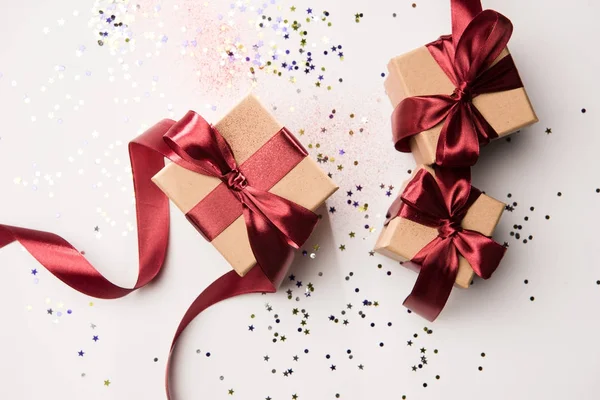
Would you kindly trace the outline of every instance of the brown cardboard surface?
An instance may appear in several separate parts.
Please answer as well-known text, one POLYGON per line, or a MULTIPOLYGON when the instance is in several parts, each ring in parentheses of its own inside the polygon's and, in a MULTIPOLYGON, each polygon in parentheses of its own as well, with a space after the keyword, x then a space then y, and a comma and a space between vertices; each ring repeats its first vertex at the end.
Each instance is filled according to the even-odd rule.
MULTIPOLYGON (((425 226, 404 218, 396 217, 390 221, 388 225, 384 227, 375 246, 375 251, 398 261, 409 261, 424 247, 438 236, 437 229, 425 226)), ((470 208, 462 222, 462 228, 479 232, 487 236, 491 236, 504 210, 505 205, 501 202, 486 195, 482 194, 470 208)), ((459 271, 455 283, 462 288, 468 288, 473 278, 474 272, 465 258, 459 255, 459 271)), ((426 168, 431 172, 433 170, 426 168)))
MULTIPOLYGON (((441 94, 451 94, 454 90, 454 85, 439 66, 426 47, 424 46, 405 54, 394 58, 388 64, 389 73, 384 86, 394 108, 406 97, 441 94)), ((485 118, 496 131, 500 138, 506 136, 522 128, 538 121, 535 113, 524 88, 502 92, 483 94, 473 99, 473 103, 485 118)), ((419 150, 420 162, 426 165, 435 164, 435 154, 442 126, 440 123, 431 129, 416 135, 411 140, 419 150)), ((496 62, 509 54, 509 49, 505 49, 498 58, 496 62)))
MULTIPOLYGON (((245 161, 283 127, 261 104, 254 96, 250 95, 243 100, 215 125, 229 143, 239 164, 245 161)), ((314 211, 339 188, 320 168, 312 158, 306 157, 269 191, 314 211)), ((198 174, 183 168, 171 162, 152 178, 154 182, 173 202, 185 214, 219 184, 219 179, 198 174)), ((211 242, 238 273, 242 277, 257 263, 250 247, 243 215, 238 218, 211 242)))

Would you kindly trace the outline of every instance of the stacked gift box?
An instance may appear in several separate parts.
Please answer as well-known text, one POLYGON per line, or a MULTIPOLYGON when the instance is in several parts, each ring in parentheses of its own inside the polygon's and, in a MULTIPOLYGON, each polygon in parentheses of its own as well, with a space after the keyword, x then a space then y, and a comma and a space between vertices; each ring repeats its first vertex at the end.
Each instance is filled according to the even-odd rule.
POLYGON ((397 260, 403 265, 420 272, 415 286, 404 305, 429 320, 435 319, 443 308, 454 284, 462 288, 468 288, 475 274, 488 279, 497 267, 505 249, 490 239, 505 207, 503 203, 472 188, 470 168, 478 161, 479 147, 536 122, 537 118, 507 47, 507 43, 512 33, 512 25, 506 17, 492 10, 482 10, 479 0, 452 0, 452 35, 447 35, 427 45, 389 60, 385 90, 394 108, 392 116, 392 130, 396 149, 403 152, 411 152, 417 164, 415 172, 389 210, 384 228, 375 247, 377 252, 397 260))

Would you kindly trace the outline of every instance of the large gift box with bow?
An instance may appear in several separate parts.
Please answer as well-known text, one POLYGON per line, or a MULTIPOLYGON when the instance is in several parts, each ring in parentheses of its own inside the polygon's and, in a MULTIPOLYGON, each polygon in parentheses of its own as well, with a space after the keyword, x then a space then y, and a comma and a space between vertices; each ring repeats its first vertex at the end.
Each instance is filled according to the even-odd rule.
MULTIPOLYGON (((288 245, 301 246, 309 234, 317 216, 312 213, 339 188, 307 153, 294 136, 273 117, 253 95, 249 95, 212 127, 196 115, 200 121, 188 121, 182 131, 197 129, 201 132, 195 140, 202 142, 208 140, 212 129, 225 140, 217 146, 231 151, 218 151, 225 154, 225 160, 211 161, 217 171, 206 174, 202 170, 194 171, 191 164, 189 169, 173 163, 169 164, 152 178, 155 183, 187 217, 205 238, 211 242, 240 276, 246 275, 257 263, 257 258, 265 258, 261 264, 264 268, 269 264, 274 268, 284 270, 282 263, 291 261, 291 255, 272 256, 282 249, 288 245)), ((210 158, 193 143, 179 143, 188 149, 182 154, 193 162, 210 158)))
POLYGON ((512 24, 506 17, 492 10, 481 11, 480 1, 467 1, 453 0, 452 5, 452 35, 443 36, 436 41, 389 61, 385 89, 395 110, 392 117, 394 139, 397 150, 405 152, 412 152, 418 164, 430 165, 435 164, 452 167, 474 165, 479 154, 479 146, 487 144, 491 140, 505 136, 538 121, 513 60, 506 46, 512 33, 512 24))
POLYGON ((498 265, 506 249, 490 239, 506 205, 482 193, 470 185, 470 174, 468 169, 439 169, 435 171, 428 167, 420 167, 405 185, 403 193, 394 201, 387 215, 387 220, 375 246, 377 252, 402 262, 405 266, 420 273, 412 293, 404 303, 407 307, 430 320, 435 319, 443 307, 454 284, 463 288, 468 288, 475 274, 485 279, 489 278, 498 265))

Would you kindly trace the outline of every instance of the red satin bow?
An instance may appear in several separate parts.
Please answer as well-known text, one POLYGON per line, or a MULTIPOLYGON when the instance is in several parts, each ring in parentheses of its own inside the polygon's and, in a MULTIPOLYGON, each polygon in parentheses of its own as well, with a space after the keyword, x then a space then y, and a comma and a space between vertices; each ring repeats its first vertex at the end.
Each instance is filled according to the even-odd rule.
POLYGON ((452 35, 443 36, 438 40, 427 45, 432 56, 455 86, 454 93, 406 98, 395 109, 392 116, 392 129, 396 149, 403 152, 410 152, 409 141, 410 137, 444 122, 436 150, 436 164, 448 167, 474 166, 479 156, 479 147, 486 144, 498 135, 473 104, 472 99, 481 94, 512 90, 523 86, 511 55, 506 56, 492 66, 494 62, 507 45, 513 30, 511 22, 504 16, 492 10, 482 11, 480 0, 452 0, 452 35))
POLYGON ((403 193, 394 203, 388 213, 388 219, 399 216, 427 226, 437 228, 439 235, 422 249, 418 253, 411 261, 421 266, 417 280, 411 293, 404 302, 405 306, 428 320, 433 321, 439 315, 448 299, 457 275, 460 255, 467 260, 476 274, 484 279, 488 279, 497 268, 505 252, 505 248, 491 239, 478 232, 461 228, 461 223, 468 210, 482 193, 471 186, 469 169, 460 169, 452 170, 441 168, 436 172, 436 179, 425 169, 420 170, 408 184, 403 193))
MULTIPOLYGON (((317 215, 298 204, 252 185, 242 173, 243 168, 238 165, 228 144, 221 134, 196 113, 190 111, 167 132, 164 140, 179 158, 176 162, 183 167, 198 173, 219 178, 237 201, 241 203, 252 250, 259 266, 277 288, 283 278, 293 254, 290 247, 299 248, 308 239, 318 220, 317 215)), ((293 140, 291 152, 300 153, 303 158, 307 156, 306 150, 297 142, 293 140)), ((194 223, 203 231, 209 240, 215 239, 202 228, 210 225, 212 221, 195 221, 189 218, 194 223)), ((265 176, 273 172, 258 168, 261 175, 265 176)), ((213 215, 211 219, 219 219, 213 215)))
MULTIPOLYGON (((288 200, 252 186, 240 171, 230 147, 223 137, 199 115, 191 111, 180 121, 163 120, 130 143, 129 147, 134 183, 138 229, 139 265, 139 279, 132 289, 118 287, 107 280, 67 241, 51 233, 0 224, 0 248, 14 241, 18 241, 46 268, 59 279, 76 290, 93 297, 111 299, 124 296, 148 283, 158 275, 164 263, 168 241, 169 219, 168 198, 151 182, 151 178, 164 166, 164 157, 195 172, 221 179, 242 205, 251 245, 257 264, 243 279, 234 271, 229 271, 210 285, 199 295, 186 312, 175 333, 167 363, 166 380, 167 398, 171 398, 169 387, 169 368, 175 343, 182 332, 197 315, 208 307, 221 301, 241 294, 275 292, 285 275, 293 255, 292 247, 299 247, 307 240, 318 219, 314 213, 288 200)), ((298 142, 294 142, 303 155, 307 155, 306 151, 298 142)), ((263 176, 268 176, 270 171, 263 171, 263 176)))

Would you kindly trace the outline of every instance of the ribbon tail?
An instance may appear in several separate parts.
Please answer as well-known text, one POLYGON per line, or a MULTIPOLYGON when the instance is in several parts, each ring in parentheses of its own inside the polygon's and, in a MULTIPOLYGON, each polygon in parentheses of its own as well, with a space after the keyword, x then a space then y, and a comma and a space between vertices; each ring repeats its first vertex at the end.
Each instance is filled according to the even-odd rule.
POLYGON ((476 274, 483 279, 489 279, 500 263, 506 251, 505 247, 496 242, 492 239, 474 231, 465 230, 458 233, 454 239, 454 244, 460 253, 469 263, 476 274))
POLYGON ((477 161, 479 156, 479 137, 473 120, 472 103, 458 102, 450 112, 443 127, 438 141, 436 153, 436 164, 440 166, 448 167, 452 168, 473 166, 477 161))
POLYGON ((294 254, 294 249, 288 245, 287 241, 283 235, 265 218, 261 214, 251 211, 248 207, 244 207, 244 216, 246 223, 250 244, 254 255, 258 265, 251 269, 261 269, 266 277, 270 280, 275 287, 279 286, 283 280, 293 260, 294 254))
POLYGON ((416 282, 411 293, 402 304, 406 307, 429 321, 434 321, 443 309, 448 299, 457 276, 458 270, 458 253, 450 238, 443 239, 438 237, 431 242, 420 251, 412 260, 414 263, 422 265, 416 282))
POLYGON ((163 265, 167 252, 169 229, 169 218, 168 199, 151 181, 151 177, 164 166, 163 155, 169 154, 169 150, 162 140, 162 136, 174 122, 169 120, 165 120, 158 123, 130 143, 129 148, 136 200, 136 210, 138 234, 139 274, 134 288, 123 288, 113 284, 105 278, 87 261, 83 255, 64 239, 52 233, 5 225, 0 225, 0 248, 15 241, 20 243, 37 261, 60 280, 79 292, 96 298, 111 299, 122 297, 147 284, 157 276, 163 265))
POLYGON ((480 145, 487 145, 492 140, 498 138, 498 134, 495 130, 483 116, 479 110, 473 104, 469 104, 470 111, 472 115, 471 120, 475 128, 476 134, 480 145))
POLYGON ((272 193, 249 186, 242 193, 243 201, 250 210, 256 214, 258 214, 278 230, 285 238, 288 245, 297 248, 301 247, 308 239, 315 227, 318 221, 318 216, 311 211, 291 201, 272 193))
POLYGON ((167 361, 166 374, 165 378, 167 398, 170 400, 172 397, 170 391, 170 373, 172 358, 177 340, 188 325, 203 311, 211 306, 224 300, 245 294, 256 293, 274 293, 276 288, 271 281, 258 266, 254 266, 244 277, 240 277, 235 271, 229 271, 214 282, 209 286, 195 299, 186 312, 180 323, 174 336, 167 361))
POLYGON ((414 135, 432 128, 444 121, 454 104, 454 100, 450 96, 442 95, 435 95, 433 96, 425 96, 409 97, 400 102, 393 112, 392 117, 392 130, 394 143, 397 150, 403 152, 410 152, 409 139, 414 135))
POLYGON ((102 276, 72 245, 59 236, 52 233, 5 225, 0 225, 0 248, 14 241, 19 242, 36 260, 61 281, 77 291, 89 296, 105 299, 112 299, 122 297, 134 290, 120 287, 115 285, 102 276))
POLYGON ((492 93, 511 90, 523 87, 523 84, 513 59, 512 55, 509 54, 478 76, 472 88, 473 92, 477 94, 492 93))

